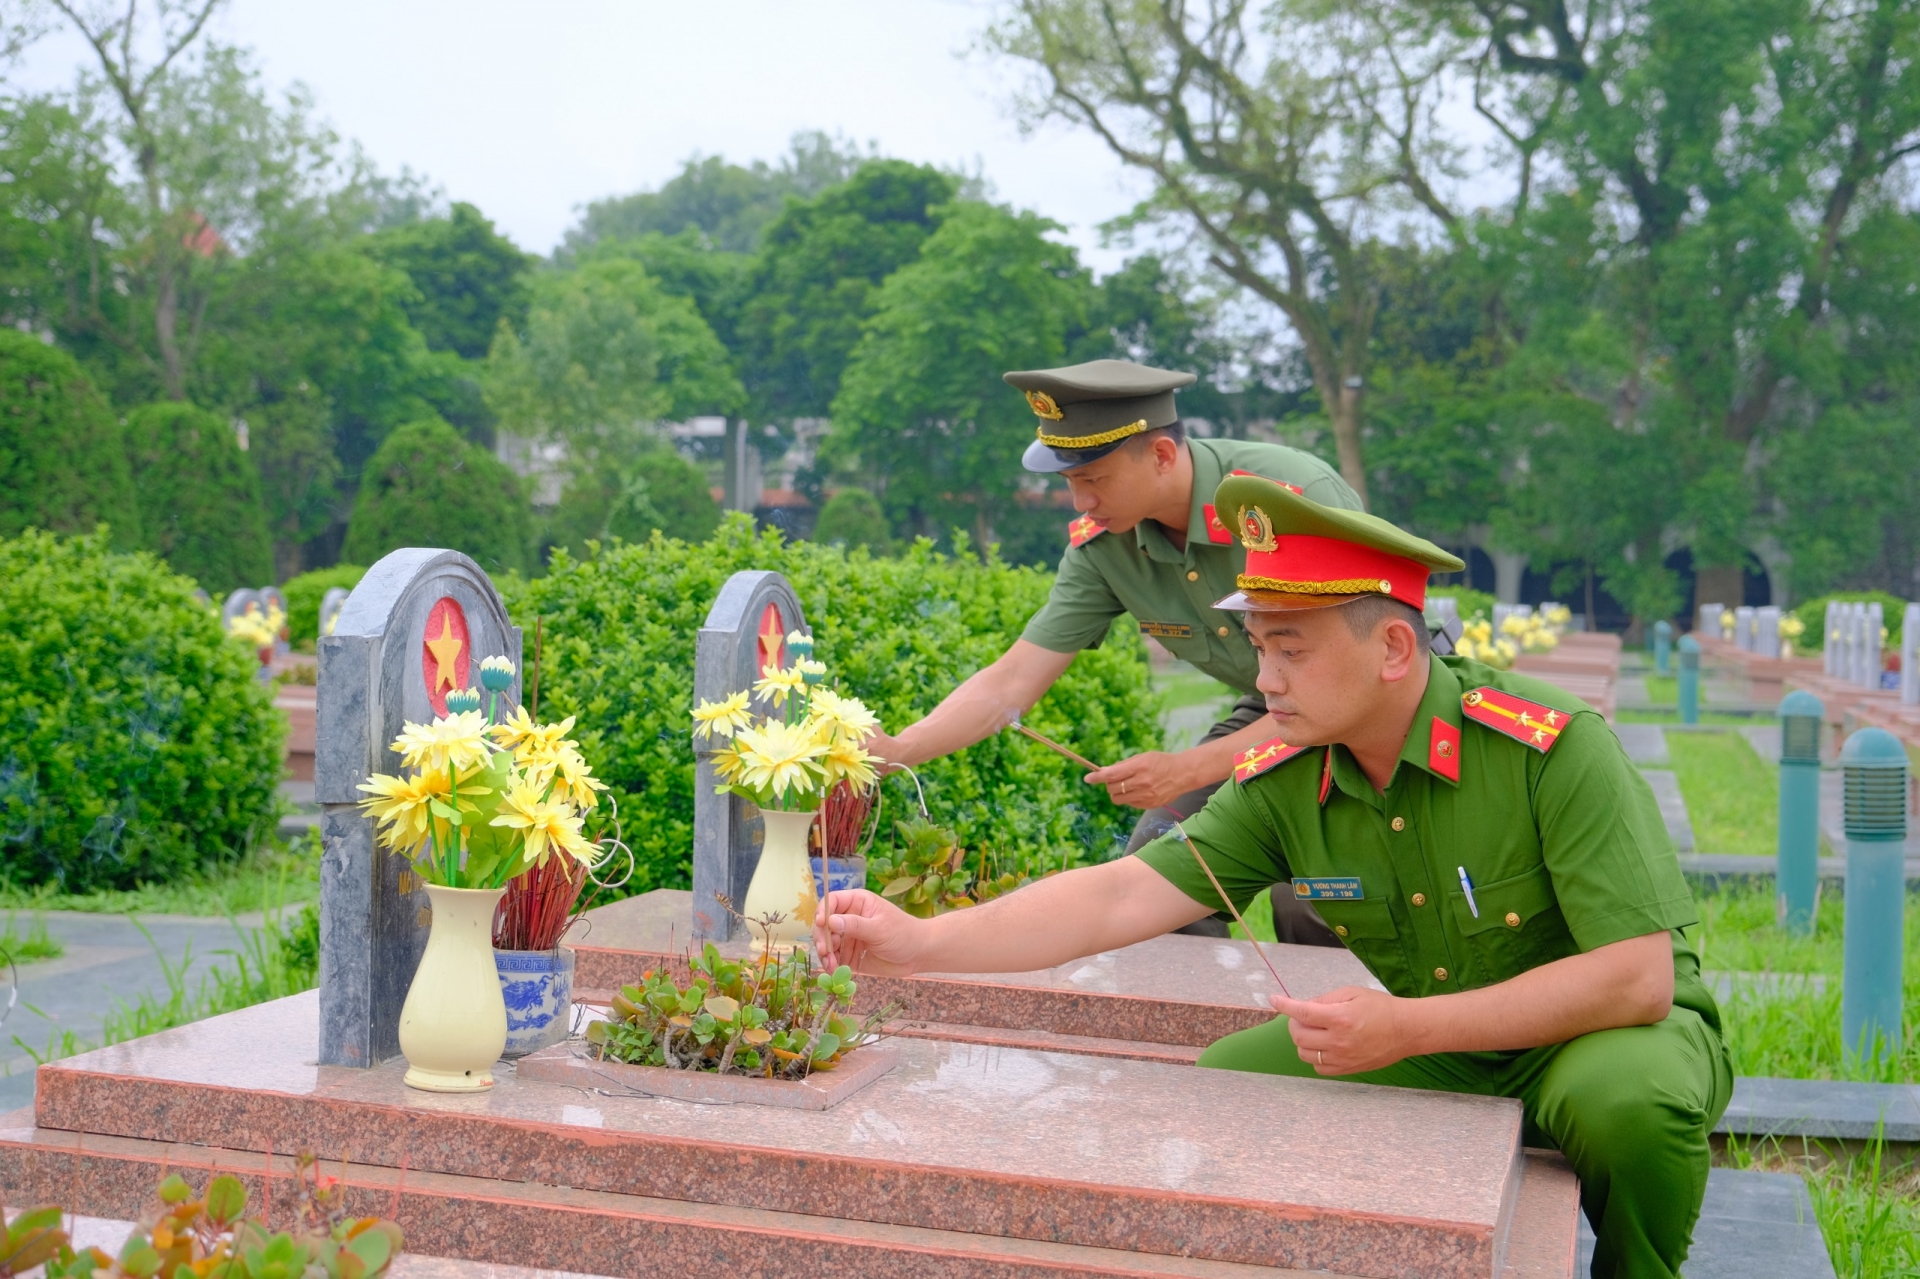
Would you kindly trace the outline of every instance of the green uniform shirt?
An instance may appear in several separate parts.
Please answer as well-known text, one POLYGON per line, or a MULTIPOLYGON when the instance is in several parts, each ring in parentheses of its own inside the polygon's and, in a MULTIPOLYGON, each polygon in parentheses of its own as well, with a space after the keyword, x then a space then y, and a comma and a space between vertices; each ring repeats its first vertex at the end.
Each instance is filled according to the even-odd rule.
MULTIPOLYGON (((1719 1029, 1718 1009, 1700 979, 1697 955, 1680 930, 1698 917, 1651 790, 1600 715, 1553 685, 1457 657, 1431 658, 1429 682, 1388 789, 1377 792, 1345 747, 1310 748, 1246 782, 1224 786, 1184 827, 1238 907, 1270 885, 1282 893, 1290 880, 1358 879, 1354 900, 1313 899, 1312 906, 1390 992, 1411 998, 1488 986, 1557 959, 1648 933, 1672 929, 1677 1003, 1719 1029), (1562 713, 1560 732, 1545 752, 1463 715, 1463 693, 1489 686, 1562 713), (1457 744, 1458 783, 1435 770, 1434 720, 1457 744), (1469 875, 1478 916, 1470 909, 1457 867, 1469 875), (1330 748, 1331 766, 1324 802, 1320 796, 1330 748)), ((1216 906, 1219 900, 1186 845, 1172 834, 1142 848, 1139 855, 1195 901, 1216 906)), ((1317 892, 1352 891, 1336 883, 1313 886, 1317 892)))
MULTIPOLYGON (((1213 609, 1213 603, 1234 592, 1247 555, 1236 534, 1214 542, 1206 514, 1217 485, 1232 470, 1245 470, 1299 487, 1305 496, 1328 506, 1361 510, 1357 496, 1332 468, 1308 453, 1278 445, 1228 440, 1194 439, 1189 442, 1194 478, 1186 548, 1177 549, 1156 520, 1144 520, 1129 534, 1103 533, 1063 554, 1049 600, 1026 625, 1023 639, 1061 654, 1099 646, 1116 616, 1128 612, 1171 653, 1230 686, 1248 694, 1256 692, 1257 658, 1242 634, 1237 615, 1213 609)), ((1233 516, 1229 512, 1222 527, 1230 529, 1233 516)))

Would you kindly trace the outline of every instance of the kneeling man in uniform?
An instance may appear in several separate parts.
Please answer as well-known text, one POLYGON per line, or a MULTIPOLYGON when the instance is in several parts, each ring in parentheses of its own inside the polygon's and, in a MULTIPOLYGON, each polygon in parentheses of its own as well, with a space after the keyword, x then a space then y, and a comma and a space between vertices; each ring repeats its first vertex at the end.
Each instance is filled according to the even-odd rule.
POLYGON ((1716 1007, 1683 930, 1698 919, 1651 791, 1597 712, 1545 682, 1430 652, 1422 610, 1429 571, 1459 571, 1458 559, 1372 515, 1326 507, 1259 476, 1228 476, 1216 490, 1216 510, 1233 518, 1248 555, 1235 592, 1217 606, 1243 612, 1276 736, 1241 755, 1232 781, 1177 832, 1126 858, 1048 878, 981 907, 919 921, 865 890, 833 892, 815 924, 823 959, 879 974, 1038 970, 1163 934, 1223 906, 1196 852, 1237 907, 1269 885, 1309 904, 1388 990, 1349 986, 1307 1001, 1274 995, 1275 1021, 1219 1040, 1201 1055, 1200 1066, 1512 1097, 1524 1102, 1527 1143, 1558 1147, 1579 1174, 1583 1207, 1597 1234, 1594 1276, 1676 1276, 1686 1255, 1709 1173, 1708 1134, 1728 1103, 1732 1077, 1716 1007))

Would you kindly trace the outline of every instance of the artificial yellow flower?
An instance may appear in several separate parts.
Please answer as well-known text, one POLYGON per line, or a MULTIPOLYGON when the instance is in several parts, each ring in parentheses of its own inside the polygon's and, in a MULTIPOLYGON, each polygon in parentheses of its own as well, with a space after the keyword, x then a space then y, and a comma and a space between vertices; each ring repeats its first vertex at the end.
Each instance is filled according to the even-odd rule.
POLYGON ((380 842, 391 849, 412 849, 425 841, 431 818, 429 806, 435 799, 444 800, 449 793, 450 779, 443 769, 405 778, 377 773, 357 787, 371 797, 360 802, 360 807, 382 827, 379 833, 380 842))
POLYGON ((877 757, 870 754, 856 741, 842 740, 833 744, 823 758, 826 785, 830 787, 840 780, 846 780, 857 788, 864 788, 872 784, 876 776, 873 765, 877 757))
POLYGON ((762 678, 753 685, 753 692, 777 707, 784 704, 788 696, 800 690, 804 685, 804 675, 798 665, 783 670, 770 662, 762 671, 762 678))
POLYGON ((879 719, 859 700, 842 696, 833 690, 823 688, 815 691, 809 707, 810 717, 831 727, 836 739, 862 740, 879 726, 879 719))
POLYGON ((525 861, 542 867, 554 851, 566 854, 587 865, 593 861, 593 846, 581 833, 582 819, 565 804, 542 798, 543 787, 523 778, 514 783, 503 798, 498 815, 492 819, 490 825, 521 830, 524 834, 525 861))
POLYGON ((550 763, 574 727, 577 718, 571 716, 557 723, 537 724, 530 717, 524 707, 519 707, 502 723, 492 726, 488 731, 497 743, 514 751, 516 762, 522 765, 550 763))
POLYGON ((703 702, 692 711, 695 724, 694 735, 704 741, 715 735, 730 739, 736 731, 749 725, 752 719, 749 707, 749 694, 743 690, 717 702, 703 702))
POLYGON ((470 711, 437 718, 430 725, 408 724, 391 746, 407 767, 433 772, 444 772, 450 767, 461 770, 485 764, 489 758, 486 736, 487 728, 485 716, 480 711, 470 711))
POLYGON ((736 742, 713 753, 712 760, 715 772, 723 784, 718 790, 724 791, 725 787, 738 782, 744 770, 744 765, 736 742))
POLYGON ((829 747, 804 726, 770 720, 759 727, 742 730, 734 740, 741 765, 740 784, 757 791, 770 791, 777 795, 814 789, 820 779, 821 767, 818 762, 829 747))
POLYGON ((562 742, 549 766, 558 776, 557 790, 569 797, 576 806, 583 810, 591 810, 597 807, 597 792, 607 789, 607 785, 592 776, 590 767, 573 742, 562 742))

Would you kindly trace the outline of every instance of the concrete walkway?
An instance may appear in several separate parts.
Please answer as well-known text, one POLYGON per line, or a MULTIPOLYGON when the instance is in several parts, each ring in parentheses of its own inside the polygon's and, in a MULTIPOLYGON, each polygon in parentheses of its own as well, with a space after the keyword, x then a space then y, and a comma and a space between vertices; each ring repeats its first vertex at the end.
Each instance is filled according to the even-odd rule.
MULTIPOLYGON (((259 928, 264 917, 257 912, 234 919, 155 915, 133 920, 125 916, 56 912, 11 912, 15 936, 27 936, 35 919, 45 921, 47 934, 62 943, 66 952, 58 958, 18 964, 18 1001, 0 1029, 0 1113, 32 1102, 34 1053, 42 1055, 67 1031, 88 1046, 98 1046, 104 1018, 119 1005, 136 1005, 144 994, 163 1001, 171 995, 167 969, 174 969, 191 997, 198 989, 207 970, 216 963, 234 964, 225 953, 242 950, 242 935, 235 930, 259 928)), ((0 988, 11 984, 8 970, 0 964, 0 988)), ((6 992, 0 989, 0 1009, 5 1007, 6 992)))

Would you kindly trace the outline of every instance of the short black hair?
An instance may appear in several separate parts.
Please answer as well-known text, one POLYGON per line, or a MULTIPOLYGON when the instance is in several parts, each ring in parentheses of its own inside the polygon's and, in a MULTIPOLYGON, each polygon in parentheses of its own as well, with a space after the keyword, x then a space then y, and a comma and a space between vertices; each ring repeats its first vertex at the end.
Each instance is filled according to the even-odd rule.
POLYGON ((1143 446, 1154 440, 1161 438, 1171 439, 1176 445, 1184 445, 1187 441, 1187 432, 1182 420, 1177 419, 1166 426, 1151 429, 1131 438, 1127 443, 1138 446, 1143 446))
POLYGON ((1385 595, 1366 595, 1340 606, 1347 625, 1355 638, 1364 640, 1370 637, 1381 623, 1395 618, 1406 621, 1414 630, 1415 634, 1423 638, 1428 634, 1424 614, 1403 601, 1385 595))

